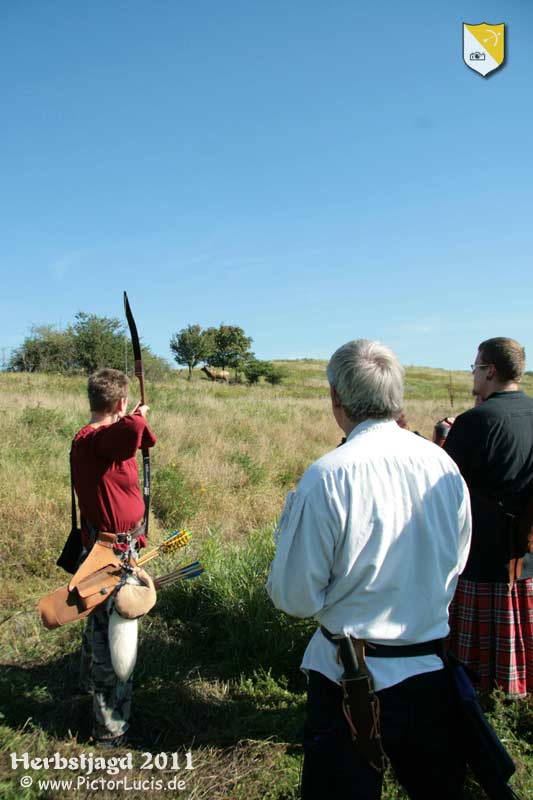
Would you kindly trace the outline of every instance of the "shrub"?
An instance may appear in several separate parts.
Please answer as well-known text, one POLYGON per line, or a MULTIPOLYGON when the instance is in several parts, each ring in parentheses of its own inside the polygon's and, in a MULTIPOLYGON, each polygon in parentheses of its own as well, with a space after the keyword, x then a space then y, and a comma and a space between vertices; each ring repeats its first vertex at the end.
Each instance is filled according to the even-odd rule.
POLYGON ((287 372, 282 368, 276 367, 271 363, 267 370, 265 370, 264 375, 266 381, 272 385, 277 385, 281 384, 282 380, 287 377, 287 372))
POLYGON ((280 384, 287 374, 285 370, 275 366, 269 361, 262 361, 254 359, 245 364, 244 372, 246 379, 249 384, 255 384, 259 382, 260 377, 264 377, 265 381, 273 385, 280 384))
POLYGON ((250 385, 255 384, 259 382, 259 378, 264 374, 263 367, 264 362, 256 360, 252 360, 245 366, 244 370, 244 374, 247 381, 250 385))

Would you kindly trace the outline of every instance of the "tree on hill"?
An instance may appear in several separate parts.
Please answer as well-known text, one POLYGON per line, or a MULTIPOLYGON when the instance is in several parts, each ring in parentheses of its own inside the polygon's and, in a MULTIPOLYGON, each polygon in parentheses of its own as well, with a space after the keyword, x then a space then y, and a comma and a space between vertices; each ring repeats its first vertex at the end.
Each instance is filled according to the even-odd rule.
POLYGON ((174 359, 177 363, 188 367, 188 379, 191 379, 193 369, 197 364, 206 360, 208 356, 209 346, 207 331, 202 331, 200 324, 191 324, 173 335, 170 341, 170 348, 174 354, 174 359))
POLYGON ((71 333, 75 348, 76 367, 89 374, 103 367, 109 367, 117 369, 124 369, 125 356, 124 327, 119 319, 104 317, 80 312, 75 315, 75 324, 66 330, 71 333))
MULTIPOLYGON (((75 322, 63 331, 58 331, 52 324, 33 327, 21 346, 12 353, 8 368, 13 371, 44 372, 83 372, 88 374, 101 367, 109 367, 125 371, 127 365, 132 369, 134 361, 131 342, 126 338, 124 325, 117 319, 80 312, 75 316, 75 322)), ((153 379, 161 378, 169 370, 169 366, 165 360, 154 355, 147 346, 141 346, 146 377, 153 379)))
POLYGON ((41 325, 30 328, 30 336, 26 337, 22 345, 13 351, 9 360, 8 369, 12 371, 37 372, 65 372, 72 368, 75 358, 75 349, 72 337, 67 331, 58 331, 53 325, 41 325))
POLYGON ((247 362, 253 358, 253 354, 249 349, 253 341, 251 337, 247 337, 241 327, 221 324, 218 329, 208 329, 209 351, 207 355, 207 360, 210 365, 219 367, 223 369, 230 367, 235 369, 236 373, 242 370, 247 362))

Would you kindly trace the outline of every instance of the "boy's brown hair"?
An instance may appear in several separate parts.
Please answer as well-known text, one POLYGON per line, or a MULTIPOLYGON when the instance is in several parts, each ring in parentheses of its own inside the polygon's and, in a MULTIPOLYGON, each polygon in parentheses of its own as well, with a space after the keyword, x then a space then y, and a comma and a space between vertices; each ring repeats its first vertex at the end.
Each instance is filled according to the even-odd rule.
POLYGON ((484 341, 479 345, 478 350, 485 363, 494 365, 498 374, 499 379, 503 382, 520 382, 525 368, 525 348, 512 338, 496 337, 484 341))
POLYGON ((102 368, 93 373, 88 380, 88 394, 91 411, 100 412, 112 412, 120 398, 128 396, 129 380, 128 376, 121 371, 109 368, 102 368))

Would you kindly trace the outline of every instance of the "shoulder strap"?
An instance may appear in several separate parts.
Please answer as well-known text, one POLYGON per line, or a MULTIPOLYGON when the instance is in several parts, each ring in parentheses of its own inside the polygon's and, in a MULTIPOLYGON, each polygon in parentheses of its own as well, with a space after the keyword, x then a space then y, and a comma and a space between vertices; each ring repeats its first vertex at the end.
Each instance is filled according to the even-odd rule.
POLYGON ((71 494, 71 518, 72 530, 77 529, 77 517, 76 502, 73 477, 72 452, 72 447, 69 454, 70 468, 71 494))

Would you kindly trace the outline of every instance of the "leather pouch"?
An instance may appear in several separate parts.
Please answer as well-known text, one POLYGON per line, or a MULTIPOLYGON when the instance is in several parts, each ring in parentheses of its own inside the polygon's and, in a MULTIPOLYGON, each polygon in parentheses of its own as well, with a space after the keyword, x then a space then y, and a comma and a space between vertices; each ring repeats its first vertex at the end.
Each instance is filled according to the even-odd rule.
POLYGON ((117 568, 113 565, 110 565, 98 570, 79 582, 73 592, 78 594, 79 603, 83 610, 92 610, 99 605, 107 600, 121 580, 122 574, 122 568, 117 568))
MULTIPOLYGON (((115 539, 115 535, 101 532, 98 532, 96 541, 81 564, 79 566, 69 583, 69 589, 73 590, 97 572, 104 568, 114 565, 119 567, 121 563, 120 558, 114 552, 112 546, 115 539)), ((132 566, 135 563, 132 558, 132 566)))
POLYGON ((108 598, 120 581, 122 576, 121 567, 114 564, 107 566, 86 578, 74 591, 69 591, 68 586, 64 586, 45 596, 39 601, 38 608, 44 626, 50 630, 86 617, 108 598))

